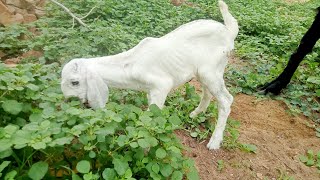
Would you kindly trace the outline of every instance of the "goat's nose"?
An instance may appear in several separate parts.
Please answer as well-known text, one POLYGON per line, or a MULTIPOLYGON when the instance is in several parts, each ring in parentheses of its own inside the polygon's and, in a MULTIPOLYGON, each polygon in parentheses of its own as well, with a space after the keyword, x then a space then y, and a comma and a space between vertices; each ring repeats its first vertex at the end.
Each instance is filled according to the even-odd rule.
POLYGON ((88 101, 86 101, 82 104, 87 108, 91 108, 91 107, 88 101))
POLYGON ((73 101, 79 101, 79 98, 72 96, 70 97, 66 97, 64 100, 65 104, 66 103, 73 101))

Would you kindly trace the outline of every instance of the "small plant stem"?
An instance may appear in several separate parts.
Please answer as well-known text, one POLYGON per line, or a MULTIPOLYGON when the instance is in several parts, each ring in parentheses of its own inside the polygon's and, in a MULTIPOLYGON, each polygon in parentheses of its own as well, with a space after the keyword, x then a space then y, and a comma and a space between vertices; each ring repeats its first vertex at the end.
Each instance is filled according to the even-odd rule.
POLYGON ((9 92, 7 89, 0 97, 1 98, 9 92))
POLYGON ((95 5, 86 15, 79 19, 83 19, 90 15, 92 11, 97 7, 95 5))
POLYGON ((29 162, 29 159, 38 151, 35 151, 28 156, 28 157, 23 163, 20 167, 19 170, 20 171, 23 169, 27 162, 28 160, 29 162))
POLYGON ((22 162, 21 161, 14 151, 11 152, 13 152, 12 155, 16 161, 19 165, 20 167, 22 162))
MULTIPOLYGON (((109 151, 109 155, 113 156, 110 154, 114 154, 113 153, 118 151, 120 149, 126 146, 121 146, 123 147, 119 147, 112 151, 109 151)), ((135 141, 139 139, 132 139, 132 140, 125 144, 126 145, 130 144, 130 143, 135 141)))
POLYGON ((82 26, 87 27, 87 26, 81 19, 76 16, 66 7, 64 5, 60 3, 55 0, 49 0, 52 2, 64 9, 69 15, 73 17, 73 19, 77 20, 82 26))

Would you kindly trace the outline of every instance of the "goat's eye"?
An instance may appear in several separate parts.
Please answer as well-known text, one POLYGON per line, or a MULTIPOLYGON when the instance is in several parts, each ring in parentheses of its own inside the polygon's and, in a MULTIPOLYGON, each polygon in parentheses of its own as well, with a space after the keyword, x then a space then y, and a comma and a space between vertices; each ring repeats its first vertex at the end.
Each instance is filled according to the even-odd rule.
POLYGON ((74 86, 79 85, 79 81, 73 81, 70 83, 74 86))

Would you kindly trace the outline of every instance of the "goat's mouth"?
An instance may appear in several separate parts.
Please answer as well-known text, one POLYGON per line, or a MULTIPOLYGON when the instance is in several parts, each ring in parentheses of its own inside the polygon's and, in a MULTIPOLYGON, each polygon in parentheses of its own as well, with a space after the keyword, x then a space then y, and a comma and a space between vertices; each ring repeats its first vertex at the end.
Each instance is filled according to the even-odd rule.
POLYGON ((68 103, 74 101, 80 101, 80 105, 83 107, 87 108, 91 108, 91 107, 87 99, 82 99, 75 96, 72 96, 67 98, 63 101, 66 103, 68 103))
POLYGON ((90 104, 89 104, 88 100, 84 100, 86 101, 82 103, 85 108, 91 108, 90 104))

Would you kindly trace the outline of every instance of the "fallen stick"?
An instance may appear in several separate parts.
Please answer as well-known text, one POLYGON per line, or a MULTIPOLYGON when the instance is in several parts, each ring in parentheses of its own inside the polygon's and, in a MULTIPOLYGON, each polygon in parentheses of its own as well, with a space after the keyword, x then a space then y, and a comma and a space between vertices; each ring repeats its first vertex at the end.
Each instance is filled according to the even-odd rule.
MULTIPOLYGON (((55 0, 49 0, 52 2, 64 9, 69 15, 73 17, 73 21, 75 19, 76 20, 82 25, 86 27, 88 26, 81 20, 81 19, 76 16, 66 7, 62 4, 58 2, 55 0)), ((90 13, 92 11, 91 9, 90 13)))

